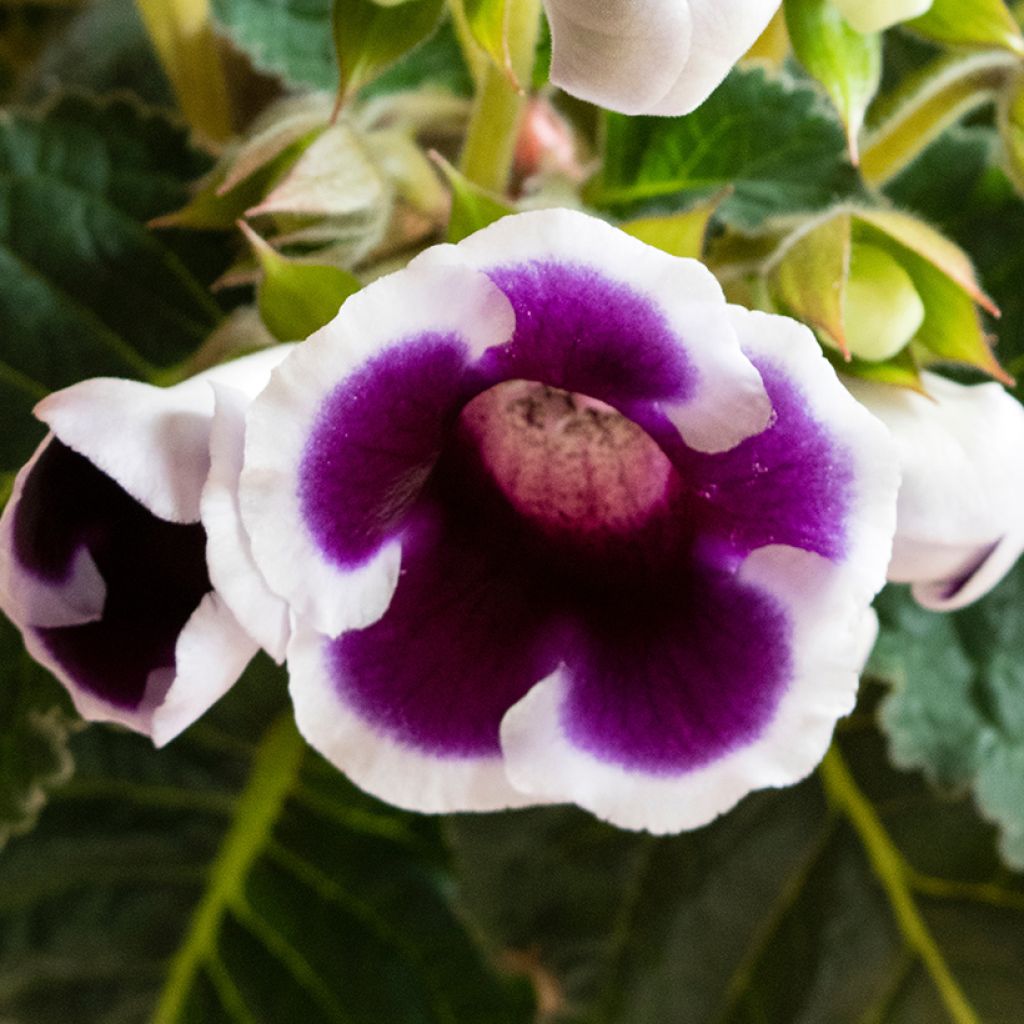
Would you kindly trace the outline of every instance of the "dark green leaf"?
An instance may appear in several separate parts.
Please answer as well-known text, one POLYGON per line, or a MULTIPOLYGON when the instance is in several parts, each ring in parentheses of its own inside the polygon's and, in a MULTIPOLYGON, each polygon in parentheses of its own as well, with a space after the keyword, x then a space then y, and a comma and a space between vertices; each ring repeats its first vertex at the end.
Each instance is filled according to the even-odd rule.
POLYGON ((33 825, 50 789, 66 780, 73 767, 67 739, 74 718, 68 713, 67 702, 57 683, 24 653, 17 630, 0 615, 0 849, 11 835, 25 832, 33 825))
POLYGON ((990 832, 977 824, 968 803, 937 802, 915 778, 888 770, 877 734, 867 729, 844 744, 846 763, 832 755, 824 787, 816 779, 788 791, 754 795, 715 824, 689 835, 660 838, 618 832, 572 810, 542 809, 503 815, 460 817, 449 823, 467 905, 496 944, 511 947, 542 981, 549 1000, 546 1021, 580 1024, 893 1024, 1011 1020, 1024 995, 1024 980, 1016 963, 1024 953, 1024 884, 1000 880, 990 832), (953 990, 973 1009, 977 1017, 952 1018, 953 990), (847 763, 854 766, 857 783, 843 775, 847 763), (986 928, 1004 946, 986 940, 986 928))
POLYGON ((904 767, 922 769, 937 782, 954 787, 970 786, 983 813, 1002 828, 1001 848, 1009 864, 1024 870, 1024 668, 1019 655, 1024 646, 1024 567, 1019 567, 986 598, 955 614, 937 614, 921 609, 903 591, 890 591, 881 606, 883 634, 875 661, 876 672, 893 683, 893 692, 883 706, 882 721, 889 735, 894 761, 904 767))
POLYGON ((755 228, 769 216, 820 209, 839 199, 860 193, 859 181, 846 156, 843 129, 812 88, 774 80, 760 70, 734 72, 698 110, 682 118, 644 118, 607 114, 604 167, 586 190, 589 202, 621 214, 641 212, 653 206, 677 204, 681 198, 709 195, 727 186, 735 192, 723 202, 717 214, 740 228, 755 228))
POLYGON ((33 403, 49 391, 87 377, 108 374, 153 379, 194 352, 216 324, 221 314, 202 283, 221 256, 219 246, 208 241, 201 250, 186 235, 175 239, 178 250, 146 228, 145 220, 182 204, 186 181, 204 171, 207 161, 189 147, 183 130, 123 99, 101 104, 79 97, 67 97, 38 117, 12 112, 0 119, 0 336, 5 340, 0 365, 0 398, 13 426, 0 436, 0 470, 12 470, 27 458, 41 433, 27 414, 33 403))
POLYGON ((172 745, 156 753, 144 739, 97 725, 76 739, 77 776, 47 808, 36 829, 0 855, 0 1018, 12 1024, 130 1024, 178 1022, 288 1024, 511 1024, 530 1020, 530 999, 521 982, 512 987, 488 969, 448 903, 449 876, 435 821, 388 809, 356 791, 343 777, 304 746, 285 707, 267 730, 284 696, 284 679, 261 661, 228 700, 172 745))

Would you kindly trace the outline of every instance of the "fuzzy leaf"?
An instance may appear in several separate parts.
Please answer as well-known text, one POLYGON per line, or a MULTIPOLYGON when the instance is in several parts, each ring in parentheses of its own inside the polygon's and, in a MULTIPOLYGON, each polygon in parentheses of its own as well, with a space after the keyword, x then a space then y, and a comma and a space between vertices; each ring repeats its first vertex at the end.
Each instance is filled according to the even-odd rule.
POLYGON ((451 189, 451 211, 447 232, 447 242, 455 243, 486 226, 513 212, 513 208, 498 197, 488 192, 469 180, 439 154, 432 155, 445 176, 451 189))
POLYGON ((828 115, 814 89, 773 80, 761 70, 734 71, 707 101, 691 114, 678 118, 649 118, 607 114, 604 167, 585 192, 590 203, 623 216, 643 214, 687 198, 705 197, 730 185, 735 189, 718 210, 723 221, 751 230, 773 215, 818 210, 841 198, 859 193, 858 179, 846 155, 842 127, 828 115), (784 139, 782 146, 769 141, 784 139))
POLYGON ((168 748, 158 752, 143 738, 96 725, 75 738, 77 776, 46 809, 36 829, 0 856, 0 1018, 13 1024, 165 1024, 201 1021, 205 1024, 384 1024, 526 1024, 531 1018, 529 994, 491 972, 449 903, 450 877, 434 820, 392 810, 361 794, 307 748, 296 732, 285 703, 282 673, 260 660, 223 704, 168 748))
POLYGON ((906 23, 907 27, 929 39, 946 44, 987 48, 1003 48, 1019 56, 1024 56, 1024 37, 1019 26, 1003 0, 934 0, 926 13, 906 23))
POLYGON ((1019 567, 986 598, 955 614, 938 614, 921 609, 901 590, 889 590, 881 604, 882 638, 873 661, 874 672, 891 682, 893 689, 884 706, 881 719, 890 740, 892 755, 898 765, 924 770, 928 776, 946 787, 970 787, 983 814, 1001 826, 1001 849, 1009 865, 1024 871, 1024 668, 1018 655, 1024 644, 1024 567, 1019 567))
POLYGON ((623 231, 674 256, 700 259, 703 253, 705 240, 710 222, 727 195, 723 193, 709 200, 700 202, 688 209, 676 213, 634 219, 620 224, 623 231))

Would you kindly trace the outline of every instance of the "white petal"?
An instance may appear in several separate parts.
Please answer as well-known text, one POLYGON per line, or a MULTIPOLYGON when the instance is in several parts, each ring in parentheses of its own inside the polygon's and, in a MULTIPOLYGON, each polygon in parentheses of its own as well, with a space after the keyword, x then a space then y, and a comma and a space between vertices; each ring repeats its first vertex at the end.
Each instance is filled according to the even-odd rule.
POLYGON ((211 469, 201 497, 201 518, 207 537, 207 562, 211 580, 215 588, 250 635, 279 663, 284 660, 289 634, 289 614, 287 605, 271 591, 253 560, 250 542, 242 524, 238 496, 238 486, 243 463, 245 435, 245 413, 249 403, 245 395, 231 387, 214 384, 216 408, 210 440, 211 469))
MULTIPOLYGON (((231 688, 257 650, 257 645, 241 627, 219 594, 212 592, 206 595, 179 635, 175 650, 175 669, 173 681, 160 700, 149 709, 150 719, 148 730, 156 746, 163 746, 195 721, 231 688)), ((139 712, 147 711, 147 703, 144 699, 139 712)))
POLYGON ((709 96, 764 30, 779 6, 779 0, 688 0, 692 23, 692 45, 689 59, 670 89, 646 112, 659 115, 674 116, 690 113, 709 96))
POLYGON ((697 385, 689 400, 662 407, 690 446, 708 452, 728 450, 747 437, 764 429, 772 412, 758 373, 740 350, 718 281, 698 261, 673 257, 630 236, 593 216, 566 209, 532 211, 502 219, 453 246, 439 246, 426 251, 413 262, 414 267, 461 262, 484 272, 538 262, 593 268, 600 276, 628 287, 663 316, 696 371, 697 385))
POLYGON ((675 83, 691 55, 691 5, 684 0, 544 0, 552 33, 551 81, 573 95, 608 108, 630 114, 650 112, 675 83))
POLYGON ((904 476, 899 495, 897 534, 888 575, 891 580, 913 584, 915 597, 925 606, 943 610, 964 606, 990 590, 1014 564, 1024 548, 1024 408, 997 383, 964 386, 929 373, 922 375, 927 396, 904 389, 857 380, 846 381, 853 395, 889 427, 896 444, 904 476))
POLYGON ((570 800, 617 826, 665 834, 700 827, 733 807, 744 795, 755 790, 793 784, 810 773, 827 751, 836 721, 854 707, 860 671, 873 635, 874 612, 833 586, 820 556, 787 548, 771 547, 758 550, 743 564, 741 579, 762 586, 786 605, 793 627, 792 653, 795 659, 793 677, 768 726, 756 740, 700 768, 676 776, 656 775, 629 770, 598 758, 570 742, 561 724, 567 689, 566 677, 559 671, 538 685, 505 716, 501 732, 509 776, 514 786, 541 800, 570 800))
POLYGON ((274 373, 270 384, 253 404, 247 417, 245 464, 240 481, 240 507, 256 563, 273 591, 286 599, 295 614, 310 620, 314 627, 330 636, 374 622, 385 610, 397 583, 400 555, 397 542, 388 543, 367 563, 355 569, 345 569, 327 560, 310 533, 300 509, 298 475, 306 447, 324 403, 337 387, 376 355, 428 333, 455 334, 466 344, 469 359, 508 339, 515 324, 509 301, 483 275, 458 266, 410 267, 376 281, 346 301, 336 318, 301 345, 274 373))
POLYGON ((535 798, 522 795, 509 785, 500 756, 453 758, 439 758, 402 744, 377 730, 344 701, 331 677, 324 655, 327 641, 314 631, 299 625, 290 644, 288 654, 291 693, 300 732, 312 746, 362 788, 377 797, 404 808, 431 813, 458 811, 492 811, 538 803, 535 798))
POLYGON ((857 31, 863 33, 879 32, 896 24, 916 17, 925 13, 931 8, 933 0, 835 0, 835 4, 847 22, 857 31))

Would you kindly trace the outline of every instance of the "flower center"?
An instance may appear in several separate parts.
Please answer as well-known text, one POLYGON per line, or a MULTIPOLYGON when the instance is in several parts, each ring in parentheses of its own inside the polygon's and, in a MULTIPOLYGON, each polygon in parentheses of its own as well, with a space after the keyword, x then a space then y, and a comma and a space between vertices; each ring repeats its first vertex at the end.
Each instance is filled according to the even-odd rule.
POLYGON ((517 380, 499 384, 478 396, 462 410, 461 423, 474 440, 483 463, 506 498, 520 512, 546 528, 587 533, 626 533, 644 524, 667 505, 679 478, 665 454, 642 428, 610 406, 598 400, 531 381, 517 380))

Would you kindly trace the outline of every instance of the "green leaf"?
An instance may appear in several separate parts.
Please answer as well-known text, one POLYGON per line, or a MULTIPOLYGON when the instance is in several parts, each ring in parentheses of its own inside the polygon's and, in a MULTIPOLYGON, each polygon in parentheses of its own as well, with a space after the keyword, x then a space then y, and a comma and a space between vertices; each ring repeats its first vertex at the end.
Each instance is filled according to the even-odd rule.
POLYGON ((700 259, 703 253, 709 224, 727 194, 723 193, 708 200, 700 202, 688 209, 665 215, 639 218, 619 224, 623 231, 674 256, 700 259))
POLYGON ((79 97, 64 98, 38 117, 15 112, 0 118, 0 336, 5 339, 0 364, 0 396, 12 427, 0 433, 0 470, 12 470, 25 460, 41 434, 27 414, 33 403, 49 391, 98 374, 156 379, 194 352, 222 315, 203 284, 224 268, 222 247, 183 234, 171 241, 150 233, 144 225, 151 217, 183 203, 186 182, 206 169, 206 160, 189 147, 183 130, 123 99, 101 104, 79 97))
POLYGON ((339 104, 345 101, 408 52, 427 39, 436 29, 444 9, 444 0, 407 0, 394 6, 383 6, 374 0, 333 0, 332 31, 339 74, 339 104))
POLYGON ((646 212, 652 207, 678 204, 681 199, 706 196, 731 185, 735 189, 718 210, 722 220, 741 228, 754 229, 770 216, 816 210, 860 192, 859 181, 845 154, 845 141, 841 127, 823 108, 818 94, 811 88, 769 78, 760 70, 734 71, 711 97, 693 113, 681 118, 649 118, 607 114, 603 169, 585 190, 589 203, 625 216, 646 212))
POLYGON ((882 67, 881 37, 878 33, 862 34, 853 30, 829 0, 787 0, 784 6, 786 23, 795 54, 809 73, 821 83, 839 112, 847 133, 849 152, 856 163, 858 151, 858 135, 863 124, 865 113, 879 86, 882 67))
POLYGON ((1024 56, 1024 35, 1003 0, 934 0, 925 14, 906 23, 907 27, 927 38, 940 43, 988 48, 1004 48, 1019 56, 1024 56))
POLYGON ((331 31, 331 0, 210 0, 214 15, 234 42, 246 52, 259 69, 279 76, 291 84, 312 86, 326 91, 337 88, 338 78, 331 31))
POLYGON ((874 106, 871 130, 862 147, 860 168, 865 180, 874 186, 881 186, 903 171, 950 127, 970 112, 992 101, 1004 86, 1019 62, 1004 52, 991 51, 966 56, 941 58, 903 80, 893 93, 887 95, 874 106))
POLYGON ((0 850, 11 835, 25 833, 33 826, 50 790, 67 780, 72 770, 72 760, 67 745, 73 718, 67 711, 67 702, 57 683, 24 652, 18 631, 0 615, 0 850))
POLYGON ((1012 1021, 1024 996, 1019 960, 1024 954, 1024 884, 1002 878, 988 830, 979 826, 968 803, 934 799, 916 778, 889 770, 877 733, 857 730, 830 759, 824 775, 791 790, 753 795, 715 824, 691 834, 662 838, 618 832, 576 811, 546 808, 501 815, 456 817, 450 824, 464 900, 485 933, 543 980, 550 1020, 565 1024, 792 1024, 796 1021, 829 1024, 1012 1021))
POLYGON ((239 226, 252 246, 263 272, 257 294, 257 304, 263 323, 278 341, 303 340, 334 318, 345 299, 360 289, 361 284, 353 275, 337 267, 299 261, 282 256, 242 221, 239 226))
POLYGON ((882 721, 890 739, 893 757, 900 766, 923 769, 934 780, 948 787, 970 786, 983 813, 1002 828, 1001 848, 1008 863, 1024 870, 1024 670, 1018 654, 1024 645, 1024 567, 1019 567, 985 599, 955 614, 937 614, 920 609, 903 591, 888 591, 881 605, 882 637, 873 669, 894 686, 883 708, 882 721))
POLYGON ((1020 195, 1024 196, 1024 70, 1015 77, 1000 99, 998 123, 1005 156, 1004 165, 1008 175, 1020 195))
POLYGON ((1019 286, 1024 277, 1024 247, 1007 244, 1007 239, 1024 236, 1024 205, 1003 173, 995 165, 997 140, 991 129, 954 129, 929 148, 906 172, 894 179, 886 191, 899 206, 915 210, 964 247, 972 259, 979 277, 1003 314, 998 323, 1000 356, 1011 372, 1019 377, 1024 370, 1024 290, 1019 286))
POLYGON ((174 1022, 288 1024, 528 1024, 531 1000, 522 983, 511 985, 489 968, 449 903, 450 874, 434 820, 389 809, 363 795, 304 745, 293 726, 282 673, 261 659, 228 698, 191 730, 159 753, 143 738, 95 725, 76 738, 77 776, 46 809, 35 830, 0 854, 0 1018, 19 1024, 170 1024, 174 1022))

